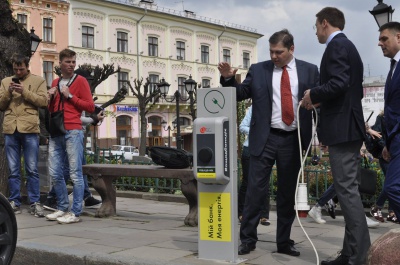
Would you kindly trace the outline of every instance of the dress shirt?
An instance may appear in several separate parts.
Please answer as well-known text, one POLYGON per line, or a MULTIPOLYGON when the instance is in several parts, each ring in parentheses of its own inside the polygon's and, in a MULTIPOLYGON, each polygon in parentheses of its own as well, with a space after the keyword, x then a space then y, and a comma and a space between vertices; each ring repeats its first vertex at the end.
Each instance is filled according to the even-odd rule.
POLYGON ((392 76, 392 78, 395 71, 397 66, 400 59, 400 51, 396 52, 398 53, 392 58, 395 60, 396 60, 396 62, 393 68, 392 76))
POLYGON ((343 32, 339 30, 337 31, 336 31, 330 34, 325 44, 326 44, 326 47, 330 42, 337 34, 342 33, 343 32))
POLYGON ((291 61, 287 65, 287 69, 289 76, 292 95, 293 108, 294 112, 294 120, 292 124, 288 126, 282 121, 281 98, 281 80, 283 69, 275 66, 273 72, 273 78, 272 82, 273 88, 273 103, 272 110, 271 127, 273 128, 282 129, 287 131, 291 131, 297 129, 297 118, 298 96, 298 81, 297 70, 294 56, 291 61))
POLYGON ((252 106, 250 106, 247 111, 245 116, 242 121, 239 127, 239 131, 247 136, 243 144, 244 147, 248 147, 249 140, 248 138, 250 127, 251 118, 252 114, 252 106))

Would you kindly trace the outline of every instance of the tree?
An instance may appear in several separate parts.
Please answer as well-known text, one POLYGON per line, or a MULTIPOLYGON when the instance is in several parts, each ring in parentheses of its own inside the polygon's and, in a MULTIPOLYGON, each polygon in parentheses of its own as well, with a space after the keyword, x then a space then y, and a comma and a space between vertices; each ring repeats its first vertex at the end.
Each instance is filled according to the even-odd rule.
MULTIPOLYGON (((12 17, 12 13, 9 2, 6 0, 0 0, 0 79, 2 79, 13 74, 11 58, 14 53, 20 53, 30 57, 31 53, 30 48, 30 37, 29 32, 25 29, 12 17)), ((4 118, 4 112, 0 111, 0 192, 7 195, 8 185, 8 169, 6 159, 4 144, 4 137, 2 129, 2 126, 4 118)))
POLYGON ((146 150, 147 126, 147 121, 146 116, 149 111, 154 105, 159 97, 160 97, 158 88, 153 90, 149 89, 150 82, 149 78, 147 78, 142 90, 141 89, 143 82, 143 78, 138 79, 134 78, 134 88, 129 81, 127 83, 133 95, 137 97, 139 104, 140 128, 140 134, 139 155, 144 157, 146 150), (150 102, 152 104, 147 107, 150 102))

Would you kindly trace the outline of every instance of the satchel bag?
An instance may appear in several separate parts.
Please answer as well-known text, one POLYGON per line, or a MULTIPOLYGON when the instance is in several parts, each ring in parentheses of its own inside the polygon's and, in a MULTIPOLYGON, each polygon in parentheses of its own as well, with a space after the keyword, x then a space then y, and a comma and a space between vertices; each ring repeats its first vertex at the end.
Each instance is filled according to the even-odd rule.
POLYGON ((152 158, 153 162, 159 165, 165 166, 166 168, 177 169, 189 168, 192 164, 193 158, 192 154, 184 150, 174 148, 158 146, 154 146, 149 148, 150 154, 151 159, 152 158))
POLYGON ((58 106, 58 111, 57 111, 50 113, 49 124, 49 133, 52 138, 53 138, 67 134, 64 125, 64 106, 63 95, 60 90, 59 84, 57 85, 60 96, 60 100, 58 106), (62 110, 61 107, 61 103, 62 105, 62 110))
POLYGON ((384 146, 385 148, 385 143, 383 139, 384 138, 377 138, 379 137, 372 138, 372 136, 368 133, 366 133, 365 141, 365 145, 367 150, 374 158, 378 158, 378 159, 382 157, 382 153, 384 146))
POLYGON ((359 187, 359 192, 371 195, 374 195, 376 192, 377 176, 377 172, 369 168, 369 164, 368 160, 365 156, 364 159, 364 166, 359 169, 360 178, 358 179, 360 180, 359 187))

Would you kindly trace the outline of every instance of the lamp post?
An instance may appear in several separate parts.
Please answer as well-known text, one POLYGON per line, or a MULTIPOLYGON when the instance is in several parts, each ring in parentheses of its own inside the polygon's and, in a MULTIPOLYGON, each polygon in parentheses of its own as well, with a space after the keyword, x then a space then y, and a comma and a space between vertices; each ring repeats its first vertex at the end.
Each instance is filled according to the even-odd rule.
MULTIPOLYGON (((182 96, 178 89, 176 90, 172 98, 168 100, 167 96, 170 84, 167 83, 163 77, 158 85, 159 91, 161 95, 167 102, 171 102, 176 101, 176 123, 177 133, 176 135, 177 149, 182 149, 182 142, 180 130, 180 120, 179 105, 181 100, 186 101, 190 99, 190 95, 189 98, 182 98, 182 96)), ((191 79, 191 75, 190 75, 188 80, 184 81, 186 91, 190 94, 191 93, 193 93, 193 89, 198 84, 193 80, 191 79)))
POLYGON ((392 9, 392 6, 389 6, 383 3, 383 0, 377 0, 378 2, 378 4, 374 7, 372 11, 369 11, 374 17, 379 28, 383 25, 387 23, 392 21, 392 15, 394 11, 394 9, 392 9))
POLYGON ((39 44, 42 40, 43 39, 41 39, 34 33, 35 31, 33 27, 32 28, 30 32, 30 36, 31 52, 31 56, 35 53, 37 49, 39 44))
POLYGON ((173 124, 173 127, 169 126, 171 125, 166 126, 167 124, 168 123, 164 120, 160 123, 162 124, 165 131, 168 131, 168 147, 170 147, 170 133, 172 129, 173 131, 176 127, 176 120, 174 120, 172 124, 173 124))

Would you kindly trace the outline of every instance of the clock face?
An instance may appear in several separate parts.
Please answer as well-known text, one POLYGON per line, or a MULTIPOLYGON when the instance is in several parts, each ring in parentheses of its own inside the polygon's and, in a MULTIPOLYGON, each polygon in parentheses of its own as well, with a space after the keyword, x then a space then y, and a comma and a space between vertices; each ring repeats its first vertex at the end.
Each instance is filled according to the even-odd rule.
POLYGON ((204 100, 204 104, 205 108, 209 113, 216 114, 223 110, 225 105, 225 98, 221 92, 217 90, 211 90, 205 95, 204 100))

